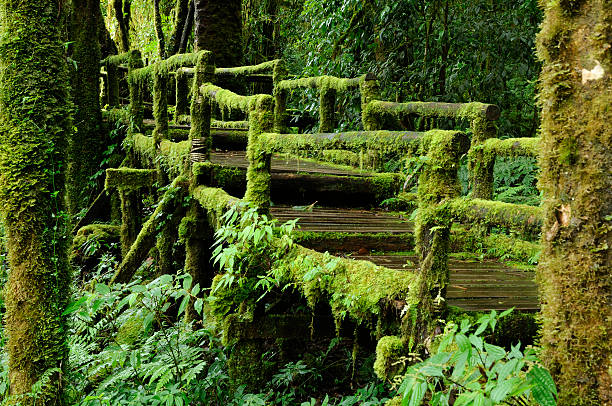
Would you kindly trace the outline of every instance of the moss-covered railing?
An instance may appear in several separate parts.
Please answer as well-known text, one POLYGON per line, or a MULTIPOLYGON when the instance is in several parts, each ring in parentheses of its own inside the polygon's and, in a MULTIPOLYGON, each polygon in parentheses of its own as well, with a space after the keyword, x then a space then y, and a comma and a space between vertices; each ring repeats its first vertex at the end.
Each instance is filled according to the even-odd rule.
POLYGON ((274 89, 275 103, 275 131, 279 133, 286 133, 286 106, 288 93, 295 89, 317 89, 319 96, 319 132, 324 133, 333 131, 335 127, 335 107, 337 94, 351 90, 359 89, 361 93, 362 106, 372 99, 376 97, 378 89, 376 85, 376 78, 371 74, 367 74, 356 78, 340 78, 329 76, 308 77, 304 78, 289 80, 282 80, 277 83, 274 89))
POLYGON ((111 55, 99 62, 102 69, 100 72, 104 82, 102 99, 103 105, 106 104, 111 108, 120 105, 120 85, 120 72, 129 70, 129 65, 134 56, 132 51, 115 55, 111 55))

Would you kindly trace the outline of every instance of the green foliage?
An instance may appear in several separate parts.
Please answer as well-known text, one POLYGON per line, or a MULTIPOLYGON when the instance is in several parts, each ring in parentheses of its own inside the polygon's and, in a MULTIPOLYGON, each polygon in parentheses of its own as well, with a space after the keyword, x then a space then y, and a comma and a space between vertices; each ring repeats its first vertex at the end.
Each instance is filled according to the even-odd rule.
MULTIPOLYGON (((278 221, 258 213, 257 209, 242 203, 234 205, 221 217, 222 225, 215 233, 215 240, 213 253, 214 263, 218 265, 222 272, 221 276, 216 278, 211 294, 213 302, 220 300, 222 292, 230 292, 235 304, 243 300, 252 302, 255 297, 260 300, 273 289, 282 288, 281 283, 282 276, 278 273, 280 268, 275 265, 293 245, 291 234, 296 225, 297 219, 278 225, 278 221)), ((230 310, 226 308, 222 313, 226 313, 230 310)))
POLYGON ((537 177, 539 173, 539 169, 536 164, 536 159, 529 157, 516 157, 512 158, 498 158, 495 163, 494 170, 494 199, 509 203, 518 203, 538 206, 540 202, 540 194, 537 188, 537 177))
POLYGON ((402 405, 417 406, 425 399, 429 399, 430 405, 439 406, 453 404, 457 406, 474 405, 490 406, 500 404, 506 404, 520 406, 530 404, 545 406, 556 405, 556 388, 550 374, 540 363, 535 349, 531 348, 521 351, 519 343, 512 346, 510 351, 486 342, 481 335, 489 328, 494 331, 499 319, 510 313, 511 309, 498 314, 494 311, 482 316, 473 326, 467 318, 463 320, 459 326, 453 323, 447 325, 443 334, 437 340, 435 350, 428 359, 414 365, 408 369, 398 390, 403 398, 402 405))

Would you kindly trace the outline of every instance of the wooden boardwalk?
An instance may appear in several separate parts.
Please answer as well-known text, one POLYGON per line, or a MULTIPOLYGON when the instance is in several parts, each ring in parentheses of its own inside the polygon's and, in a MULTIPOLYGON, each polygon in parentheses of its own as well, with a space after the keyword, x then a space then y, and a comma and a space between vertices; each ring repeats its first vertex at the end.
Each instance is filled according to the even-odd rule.
MULTIPOLYGON (((539 307, 537 287, 533 279, 535 273, 516 269, 495 261, 469 261, 450 259, 449 264, 451 272, 451 281, 447 294, 449 304, 466 310, 475 311, 502 310, 512 307, 525 311, 537 311, 539 307)), ((382 211, 358 210, 342 208, 314 208, 311 212, 284 206, 271 208, 271 214, 281 221, 285 221, 298 218, 299 231, 324 233, 333 232, 364 234, 383 233, 400 234, 412 233, 413 229, 412 224, 400 216, 386 213, 382 211)), ((354 259, 368 260, 385 267, 415 272, 417 260, 413 255, 386 255, 352 255, 354 259)), ((345 251, 360 252, 360 243, 347 250, 345 245, 345 251)), ((329 244, 330 250, 337 245, 329 244)))

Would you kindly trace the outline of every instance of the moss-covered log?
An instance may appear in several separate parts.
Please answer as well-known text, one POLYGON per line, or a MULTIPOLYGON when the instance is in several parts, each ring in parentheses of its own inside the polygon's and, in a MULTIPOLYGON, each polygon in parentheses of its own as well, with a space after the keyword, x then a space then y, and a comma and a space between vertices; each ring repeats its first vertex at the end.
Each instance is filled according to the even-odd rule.
POLYGON ((197 50, 207 50, 212 52, 215 56, 216 61, 219 66, 230 67, 241 66, 243 58, 242 23, 242 4, 240 0, 195 0, 195 11, 194 18, 195 22, 194 47, 197 50))
POLYGON ((403 131, 357 131, 355 132, 304 134, 284 134, 268 133, 262 135, 265 149, 269 152, 280 152, 297 153, 307 151, 317 151, 339 149, 348 150, 359 153, 363 150, 375 150, 383 152, 390 152, 409 153, 417 150, 421 140, 427 133, 403 131))
POLYGON ((327 88, 335 90, 338 92, 345 92, 351 89, 358 89, 361 81, 361 77, 353 78, 339 78, 331 76, 319 76, 315 77, 311 77, 289 80, 283 80, 277 83, 277 87, 284 90, 291 90, 301 88, 309 88, 318 89, 327 88))
POLYGON ((490 227, 502 227, 528 234, 535 235, 539 233, 541 228, 543 215, 541 208, 532 206, 479 199, 461 198, 449 200, 448 205, 453 217, 464 223, 473 224, 477 223, 490 227))
POLYGON ((106 174, 105 189, 111 189, 113 188, 120 189, 139 190, 138 189, 151 187, 156 181, 157 175, 156 170, 146 169, 120 168, 110 168, 106 170, 106 174))
POLYGON ((76 130, 69 139, 68 148, 67 183, 67 196, 69 213, 73 216, 88 205, 101 189, 101 183, 93 184, 89 179, 98 171, 105 149, 106 137, 101 127, 101 114, 99 100, 100 89, 99 82, 99 64, 101 56, 98 40, 98 19, 102 19, 99 2, 91 0, 73 0, 72 5, 71 38, 73 42, 71 58, 76 62, 78 68, 73 70, 71 79, 74 108, 74 123, 76 130))
POLYGON ((540 150, 540 138, 537 137, 533 138, 510 138, 501 140, 496 138, 486 140, 482 145, 485 155, 484 159, 488 160, 490 155, 493 159, 496 157, 507 157, 528 156, 536 158, 539 156, 540 150))
POLYGON ((6 309, 4 316, 6 342, 5 349, 8 354, 8 403, 26 405, 53 405, 61 403, 62 369, 67 363, 67 334, 66 316, 62 314, 70 299, 70 274, 68 265, 69 233, 64 201, 65 194, 64 175, 67 144, 71 130, 68 69, 66 65, 62 33, 63 14, 60 1, 19 0, 1 0, 0 5, 0 69, 2 76, 0 83, 0 210, 7 237, 7 246, 10 271, 2 293, 6 309), (47 376, 37 391, 37 397, 28 397, 43 374, 47 376))
POLYGON ((161 228, 164 222, 168 221, 168 216, 172 215, 179 204, 179 202, 186 194, 188 190, 187 178, 179 176, 173 182, 161 198, 158 205, 147 221, 145 222, 136 239, 118 267, 112 279, 113 282, 129 282, 138 268, 145 259, 149 251, 155 244, 157 239, 157 235, 161 228))
POLYGON ((612 257, 611 253, 612 237, 612 172, 609 167, 612 160, 612 56, 612 4, 606 0, 592 0, 574 1, 562 0, 555 2, 540 2, 545 9, 545 18, 537 39, 538 54, 543 63, 539 98, 542 106, 542 145, 539 163, 542 171, 539 186, 543 193, 545 216, 543 231, 543 250, 537 275, 540 286, 543 322, 541 343, 544 348, 542 359, 548 366, 559 387, 559 405, 612 405, 612 257))

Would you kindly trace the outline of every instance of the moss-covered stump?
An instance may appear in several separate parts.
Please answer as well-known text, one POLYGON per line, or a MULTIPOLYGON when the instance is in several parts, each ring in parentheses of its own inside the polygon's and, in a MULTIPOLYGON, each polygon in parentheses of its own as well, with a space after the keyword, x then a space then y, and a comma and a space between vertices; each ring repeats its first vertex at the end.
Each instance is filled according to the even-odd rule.
POLYGON ((612 50, 610 46, 612 35, 612 6, 608 0, 593 0, 573 1, 562 0, 555 2, 540 2, 545 9, 545 18, 537 39, 538 55, 543 62, 539 100, 542 107, 542 151, 539 162, 542 171, 539 186, 543 193, 545 217, 542 233, 543 248, 538 274, 542 303, 543 330, 541 343, 544 348, 542 359, 550 369, 559 389, 559 405, 612 405, 612 276, 612 200, 609 195, 612 188, 612 147, 612 50))
POLYGON ((0 69, 2 76, 0 83, 0 211, 6 232, 10 272, 3 293, 6 309, 4 316, 6 342, 5 349, 8 354, 8 398, 4 400, 10 404, 32 405, 37 404, 49 405, 61 403, 61 370, 68 362, 66 315, 62 315, 71 297, 69 287, 71 278, 68 265, 69 231, 64 202, 67 141, 71 134, 69 82, 64 49, 63 1, 1 0, 0 5, 0 69), (26 396, 33 390, 33 386, 45 373, 49 377, 38 390, 36 398, 26 396))
POLYGON ((260 389, 282 365, 290 360, 279 357, 273 360, 264 360, 264 353, 273 350, 277 352, 282 352, 278 344, 282 342, 286 347, 288 341, 293 342, 295 348, 305 348, 303 342, 308 340, 311 334, 310 324, 312 320, 311 316, 287 315, 268 315, 252 321, 244 320, 240 314, 231 314, 225 318, 224 324, 223 339, 225 345, 233 345, 231 354, 228 360, 228 370, 232 386, 236 388, 241 385, 246 385, 246 390, 256 391, 260 389))
POLYGON ((120 227, 116 225, 104 224, 92 224, 80 228, 72 242, 71 255, 71 262, 76 266, 80 267, 82 275, 95 268, 103 254, 106 253, 116 256, 120 254, 119 246, 120 238, 120 227))
POLYGON ((376 357, 374 365, 374 372, 379 378, 388 381, 393 381, 394 377, 402 373, 404 369, 404 365, 398 361, 401 357, 406 355, 406 348, 405 341, 401 338, 397 336, 383 336, 378 342, 376 348, 376 357))

